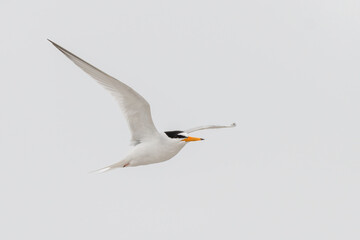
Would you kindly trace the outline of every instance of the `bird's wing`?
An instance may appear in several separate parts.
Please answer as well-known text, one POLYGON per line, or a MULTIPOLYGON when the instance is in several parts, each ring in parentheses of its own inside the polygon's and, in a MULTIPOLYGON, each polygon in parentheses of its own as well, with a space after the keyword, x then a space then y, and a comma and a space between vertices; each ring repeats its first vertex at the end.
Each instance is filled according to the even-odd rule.
POLYGON ((144 98, 130 87, 93 66, 57 44, 49 40, 53 45, 85 72, 93 78, 112 94, 116 99, 122 110, 129 125, 132 137, 132 143, 135 145, 144 139, 152 136, 157 133, 156 127, 155 127, 151 116, 150 105, 144 98))
POLYGON ((222 128, 231 128, 236 126, 236 123, 232 123, 231 125, 225 125, 227 126, 221 125, 209 125, 197 127, 186 130, 183 132, 189 133, 201 130, 209 129, 222 128))

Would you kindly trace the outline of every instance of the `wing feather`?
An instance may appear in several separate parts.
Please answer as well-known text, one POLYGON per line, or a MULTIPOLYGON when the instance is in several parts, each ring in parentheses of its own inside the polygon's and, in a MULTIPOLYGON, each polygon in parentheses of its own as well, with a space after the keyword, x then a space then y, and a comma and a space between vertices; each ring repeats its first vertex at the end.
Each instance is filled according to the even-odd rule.
POLYGON ((145 138, 150 137, 158 132, 157 131, 151 116, 150 104, 139 94, 131 88, 125 84, 102 71, 55 43, 50 40, 49 41, 67 57, 85 72, 93 78, 113 95, 117 101, 124 114, 130 129, 132 137, 132 143, 136 143, 141 142, 145 138))
POLYGON ((201 126, 189 129, 184 131, 184 132, 189 133, 202 130, 208 129, 225 128, 231 128, 236 126, 236 123, 232 123, 231 125, 211 125, 201 126))

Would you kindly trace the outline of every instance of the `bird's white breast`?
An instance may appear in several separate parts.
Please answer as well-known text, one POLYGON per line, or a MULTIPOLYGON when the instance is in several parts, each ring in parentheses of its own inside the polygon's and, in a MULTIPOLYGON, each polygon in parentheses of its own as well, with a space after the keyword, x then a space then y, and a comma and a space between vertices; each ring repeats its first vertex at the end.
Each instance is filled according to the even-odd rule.
POLYGON ((165 134, 159 133, 159 135, 153 137, 146 141, 144 141, 135 146, 128 156, 126 157, 129 163, 129 166, 135 166, 156 163, 168 160, 175 156, 187 143, 182 141, 172 139, 166 136, 165 134))

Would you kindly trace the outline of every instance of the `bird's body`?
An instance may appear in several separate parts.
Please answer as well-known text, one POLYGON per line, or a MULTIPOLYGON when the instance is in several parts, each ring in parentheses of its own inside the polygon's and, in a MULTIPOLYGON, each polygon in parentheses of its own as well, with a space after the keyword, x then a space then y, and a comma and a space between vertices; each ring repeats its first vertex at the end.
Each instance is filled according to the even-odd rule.
POLYGON ((158 132, 152 120, 149 103, 139 94, 131 88, 120 81, 103 72, 55 43, 49 40, 52 44, 84 71, 92 77, 113 95, 118 102, 124 114, 130 129, 132 137, 131 142, 132 148, 128 154, 120 161, 107 167, 97 170, 97 172, 102 172, 121 167, 126 167, 144 165, 162 162, 170 159, 176 155, 188 142, 203 140, 202 138, 196 138, 188 136, 188 133, 201 130, 215 128, 223 128, 234 127, 235 124, 226 126, 212 125, 193 128, 183 131, 178 131, 158 132))
POLYGON ((159 133, 158 136, 155 136, 147 141, 141 142, 133 147, 123 161, 121 161, 124 165, 129 166, 136 166, 162 162, 170 159, 173 157, 186 145, 186 141, 180 141, 174 140, 166 136, 166 134, 159 133))

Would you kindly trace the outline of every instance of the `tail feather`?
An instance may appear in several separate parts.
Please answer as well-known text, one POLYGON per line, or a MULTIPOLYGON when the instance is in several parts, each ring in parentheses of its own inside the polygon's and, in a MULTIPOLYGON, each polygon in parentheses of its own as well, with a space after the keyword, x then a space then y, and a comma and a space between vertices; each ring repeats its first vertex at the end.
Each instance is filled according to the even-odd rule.
POLYGON ((100 169, 93 171, 89 172, 92 173, 102 173, 112 170, 116 168, 123 167, 125 166, 125 164, 122 160, 121 162, 116 163, 100 169))

